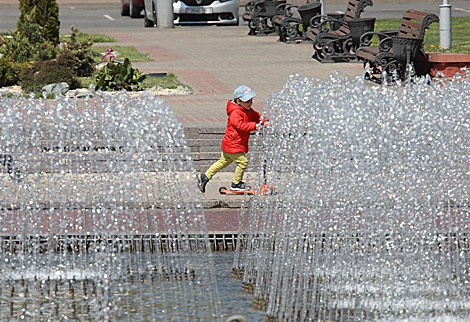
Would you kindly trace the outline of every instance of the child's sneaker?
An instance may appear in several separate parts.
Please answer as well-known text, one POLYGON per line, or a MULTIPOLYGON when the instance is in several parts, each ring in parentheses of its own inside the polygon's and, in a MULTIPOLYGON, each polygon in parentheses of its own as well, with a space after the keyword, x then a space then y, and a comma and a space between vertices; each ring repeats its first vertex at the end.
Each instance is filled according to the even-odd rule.
POLYGON ((251 188, 244 183, 242 181, 237 184, 234 184, 232 181, 231 185, 230 190, 235 191, 243 191, 248 190, 251 188))
POLYGON ((206 173, 202 173, 202 174, 197 175, 198 186, 201 192, 204 193, 205 193, 205 187, 209 180, 205 174, 206 173))

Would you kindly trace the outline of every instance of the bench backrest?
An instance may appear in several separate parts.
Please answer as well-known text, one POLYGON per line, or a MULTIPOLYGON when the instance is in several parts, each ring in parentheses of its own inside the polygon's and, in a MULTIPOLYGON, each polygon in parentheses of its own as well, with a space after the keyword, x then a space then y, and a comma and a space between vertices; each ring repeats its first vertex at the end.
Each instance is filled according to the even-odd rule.
MULTIPOLYGON (((341 20, 345 22, 355 19, 359 19, 366 6, 372 6, 373 4, 372 0, 349 0, 347 8, 345 13, 341 20)), ((342 34, 349 34, 349 28, 347 24, 343 24, 339 29, 335 31, 335 33, 342 34)))
POLYGON ((431 23, 435 22, 439 22, 439 18, 436 14, 423 12, 411 9, 406 11, 402 18, 399 35, 401 37, 416 37, 422 39, 424 38, 425 32, 431 23))
POLYGON ((372 0, 349 0, 347 8, 344 16, 344 20, 345 22, 353 19, 359 19, 366 6, 373 6, 373 4, 372 0))

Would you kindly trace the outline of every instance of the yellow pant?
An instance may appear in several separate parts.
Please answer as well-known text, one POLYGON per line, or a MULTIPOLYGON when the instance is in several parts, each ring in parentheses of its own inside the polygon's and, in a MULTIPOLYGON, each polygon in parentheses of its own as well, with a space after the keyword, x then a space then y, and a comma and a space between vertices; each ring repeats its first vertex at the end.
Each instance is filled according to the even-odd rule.
POLYGON ((222 152, 221 157, 218 161, 213 164, 205 173, 205 174, 209 180, 218 172, 223 169, 229 165, 234 161, 237 165, 234 176, 233 181, 234 184, 238 184, 242 179, 245 171, 248 165, 248 161, 244 152, 236 153, 230 153, 222 152))

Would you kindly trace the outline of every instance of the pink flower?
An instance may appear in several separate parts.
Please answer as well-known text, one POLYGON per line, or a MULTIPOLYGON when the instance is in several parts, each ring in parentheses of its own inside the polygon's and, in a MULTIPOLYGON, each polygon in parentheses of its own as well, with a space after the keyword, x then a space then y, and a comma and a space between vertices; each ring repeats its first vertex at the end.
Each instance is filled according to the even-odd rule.
POLYGON ((104 54, 101 58, 101 61, 104 62, 108 60, 108 58, 111 63, 115 58, 114 51, 111 47, 109 48, 107 48, 104 54))

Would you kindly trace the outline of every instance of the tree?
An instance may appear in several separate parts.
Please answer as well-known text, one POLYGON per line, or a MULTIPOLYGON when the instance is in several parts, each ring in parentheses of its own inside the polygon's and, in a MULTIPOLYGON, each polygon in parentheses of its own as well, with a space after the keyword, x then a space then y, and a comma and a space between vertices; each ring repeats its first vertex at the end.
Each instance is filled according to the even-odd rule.
POLYGON ((80 31, 72 26, 70 39, 64 44, 64 48, 60 51, 62 54, 67 53, 71 53, 72 56, 75 57, 74 71, 78 77, 87 77, 92 76, 95 70, 95 62, 92 57, 92 53, 91 48, 93 44, 91 41, 91 36, 88 40, 79 41, 76 39, 78 32, 80 31))
POLYGON ((46 41, 43 35, 43 28, 35 22, 35 13, 34 11, 29 14, 25 14, 23 18, 22 28, 21 32, 18 30, 11 34, 12 38, 6 38, 2 50, 5 55, 11 57, 14 61, 19 62, 44 61, 52 59, 56 56, 56 48, 51 43, 46 41))
POLYGON ((43 36, 46 40, 54 45, 59 44, 60 27, 59 14, 59 7, 56 0, 19 0, 21 13, 17 23, 17 29, 20 34, 27 16, 34 12, 34 22, 42 27, 43 36))

